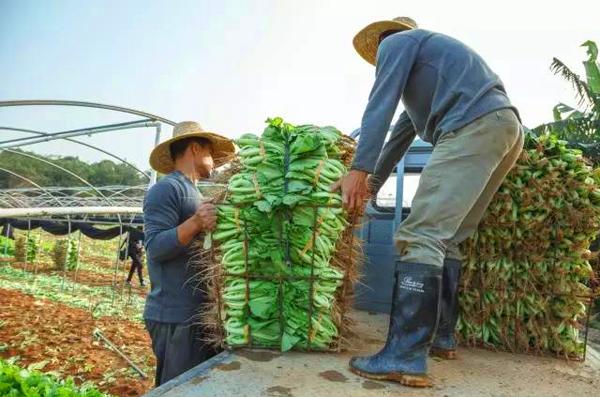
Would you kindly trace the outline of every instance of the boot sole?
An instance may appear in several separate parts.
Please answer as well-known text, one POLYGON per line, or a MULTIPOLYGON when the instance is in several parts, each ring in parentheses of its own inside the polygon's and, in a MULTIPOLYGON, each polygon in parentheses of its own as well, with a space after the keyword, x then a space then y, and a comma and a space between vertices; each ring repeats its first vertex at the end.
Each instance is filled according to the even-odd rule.
POLYGON ((399 373, 377 374, 370 373, 362 371, 352 367, 350 367, 350 371, 354 373, 359 376, 375 380, 387 381, 391 381, 399 383, 402 385, 412 387, 418 388, 422 388, 431 387, 432 385, 427 376, 423 375, 412 375, 399 373))
POLYGON ((433 356, 448 360, 455 360, 457 359, 457 355, 456 350, 451 350, 437 349, 432 347, 430 350, 430 355, 433 356))

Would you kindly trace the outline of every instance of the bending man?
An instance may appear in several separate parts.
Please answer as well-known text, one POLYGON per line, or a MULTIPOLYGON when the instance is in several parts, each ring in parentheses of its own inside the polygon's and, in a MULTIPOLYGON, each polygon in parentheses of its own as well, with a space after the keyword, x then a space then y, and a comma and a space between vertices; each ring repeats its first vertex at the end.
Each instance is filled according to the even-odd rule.
POLYGON ((375 189, 380 186, 403 155, 417 134, 425 141, 434 144, 433 153, 421 176, 410 214, 396 232, 395 241, 400 257, 395 270, 395 282, 388 338, 383 350, 372 356, 351 359, 350 366, 354 372, 369 378, 392 380, 411 386, 428 386, 426 359, 430 351, 443 357, 455 358, 454 330, 458 314, 457 292, 461 265, 458 244, 474 232, 491 200, 522 150, 523 132, 517 111, 511 103, 499 78, 476 52, 457 40, 445 35, 421 29, 410 18, 397 18, 393 20, 371 23, 354 37, 354 47, 366 61, 376 66, 376 77, 362 121, 359 142, 351 171, 339 181, 345 206, 351 210, 359 210, 370 196, 367 180, 370 173, 375 189), (384 141, 400 99, 405 107, 386 146, 384 141))

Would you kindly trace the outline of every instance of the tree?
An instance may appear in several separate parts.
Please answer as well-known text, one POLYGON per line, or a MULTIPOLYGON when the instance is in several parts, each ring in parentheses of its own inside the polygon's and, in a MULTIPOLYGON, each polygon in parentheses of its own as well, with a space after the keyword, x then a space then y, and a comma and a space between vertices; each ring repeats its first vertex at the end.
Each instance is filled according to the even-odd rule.
POLYGON ((534 129, 534 133, 539 134, 551 133, 569 142, 570 146, 576 147, 582 150, 585 156, 591 160, 595 166, 600 166, 600 67, 597 61, 598 57, 598 47, 594 41, 587 41, 581 45, 587 48, 588 59, 583 62, 586 75, 585 80, 558 59, 554 58, 550 69, 556 74, 561 76, 566 80, 571 83, 576 92, 578 102, 575 107, 560 103, 553 108, 554 122, 541 125, 534 129))
MULTIPOLYGON (((96 186, 124 185, 131 186, 146 184, 148 180, 134 169, 125 164, 117 164, 110 160, 104 160, 94 163, 87 163, 74 156, 39 156, 78 175, 96 186)), ((82 182, 68 173, 37 160, 6 151, 0 151, 0 166, 30 179, 42 186, 85 186, 82 182)), ((0 188, 32 187, 28 182, 0 170, 0 188)), ((29 154, 35 155, 30 152, 22 152, 29 154)))

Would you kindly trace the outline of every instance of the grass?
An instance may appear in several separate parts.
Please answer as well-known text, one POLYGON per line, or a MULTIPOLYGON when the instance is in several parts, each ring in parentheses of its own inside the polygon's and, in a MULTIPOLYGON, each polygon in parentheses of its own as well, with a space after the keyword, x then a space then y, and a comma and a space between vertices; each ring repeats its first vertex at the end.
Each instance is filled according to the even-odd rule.
MULTIPOLYGON (((114 272, 114 267, 108 268, 81 261, 79 264, 79 270, 83 270, 99 274, 114 275, 115 271, 114 272)), ((124 272, 128 271, 130 265, 129 261, 119 264, 119 272, 124 272)), ((114 266, 114 262, 112 265, 114 266)))
POLYGON ((110 240, 96 240, 92 239, 82 236, 81 240, 82 244, 82 250, 85 249, 86 255, 90 256, 94 256, 106 258, 114 260, 116 255, 117 246, 119 243, 118 237, 110 240))

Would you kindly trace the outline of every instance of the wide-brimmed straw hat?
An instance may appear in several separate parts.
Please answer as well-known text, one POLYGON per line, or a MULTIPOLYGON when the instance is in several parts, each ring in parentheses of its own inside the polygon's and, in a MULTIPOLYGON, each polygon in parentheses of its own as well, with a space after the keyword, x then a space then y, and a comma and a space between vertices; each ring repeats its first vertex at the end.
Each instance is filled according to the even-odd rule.
POLYGON ((151 153, 149 162, 152 168, 161 173, 166 174, 175 170, 175 165, 171 156, 170 145, 176 141, 192 137, 204 138, 208 140, 212 143, 213 154, 212 155, 215 166, 219 166, 224 164, 232 158, 235 152, 235 148, 232 140, 215 133, 204 131, 198 123, 193 121, 184 121, 174 126, 173 133, 173 137, 166 141, 161 143, 155 147, 151 153))
POLYGON ((368 25, 356 34, 353 40, 353 45, 360 56, 372 65, 376 65, 376 57, 379 44, 379 38, 382 33, 389 31, 402 31, 414 29, 418 27, 416 22, 412 19, 407 17, 398 17, 391 20, 378 21, 368 25))

